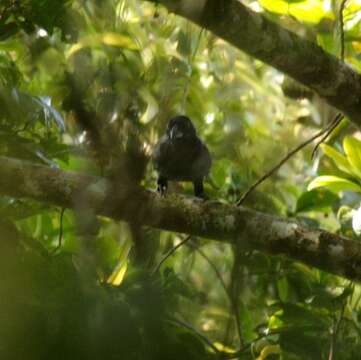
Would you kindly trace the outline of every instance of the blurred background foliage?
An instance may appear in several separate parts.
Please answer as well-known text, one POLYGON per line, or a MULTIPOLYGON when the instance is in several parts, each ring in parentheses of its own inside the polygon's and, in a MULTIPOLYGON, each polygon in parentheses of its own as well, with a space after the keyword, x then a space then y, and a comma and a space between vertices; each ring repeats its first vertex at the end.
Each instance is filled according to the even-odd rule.
MULTIPOLYGON (((1 268, 0 289, 0 358, 5 359, 220 359, 225 358, 264 359, 359 359, 361 348, 360 307, 361 291, 358 285, 280 257, 270 257, 254 251, 241 252, 226 244, 192 238, 163 263, 158 274, 153 272, 166 253, 183 239, 182 235, 149 229, 97 217, 83 206, 75 211, 58 209, 49 205, 2 196, 0 200, 1 268), (144 241, 146 261, 137 262, 132 240, 138 233, 144 241)), ((309 90, 298 85, 275 70, 235 49, 211 34, 153 4, 136 0, 2 0, 0 4, 0 154, 68 170, 111 176, 122 161, 122 154, 127 153, 130 159, 125 168, 131 175, 130 180, 155 189, 156 174, 149 161, 152 147, 165 129, 168 119, 175 114, 187 114, 194 122, 201 137, 210 148, 215 163, 205 188, 210 197, 233 204, 249 186, 275 164, 292 148, 330 121, 336 112, 309 90), (93 118, 97 129, 102 135, 102 149, 97 148, 79 119, 78 102, 93 118)), ((254 192, 244 205, 273 214, 296 217, 307 225, 321 227, 357 239, 359 235, 360 177, 352 168, 342 150, 343 139, 361 139, 361 133, 345 121, 311 161, 312 146, 300 152, 254 192), (344 186, 334 186, 317 175, 342 178, 344 186)), ((340 0, 249 0, 244 2, 254 10, 318 44, 337 57, 340 51, 340 0)), ((344 10, 345 60, 356 69, 361 70, 361 1, 348 0, 344 10)), ((192 195, 191 185, 177 183, 169 190, 192 195)))

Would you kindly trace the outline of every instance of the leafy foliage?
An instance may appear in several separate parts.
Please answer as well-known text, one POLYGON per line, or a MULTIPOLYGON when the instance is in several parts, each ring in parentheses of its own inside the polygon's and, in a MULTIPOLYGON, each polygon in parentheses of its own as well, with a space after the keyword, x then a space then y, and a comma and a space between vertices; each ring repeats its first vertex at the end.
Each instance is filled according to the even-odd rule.
MULTIPOLYGON (((153 271, 169 249, 183 239, 180 235, 142 228, 137 224, 116 223, 94 215, 84 199, 74 199, 78 205, 75 211, 56 209, 50 205, 0 196, 0 253, 0 316, 3 320, 0 332, 0 357, 6 359, 120 359, 210 359, 231 356, 243 359, 329 359, 331 342, 335 344, 335 358, 358 359, 360 351, 360 287, 315 269, 277 257, 269 257, 255 251, 246 252, 202 239, 192 239, 164 262, 159 273, 153 271), (142 239, 141 250, 132 241, 142 239)), ((200 136, 211 149, 214 165, 205 188, 210 197, 234 204, 246 189, 290 149, 328 120, 333 112, 310 93, 307 99, 291 100, 282 94, 283 76, 186 21, 166 12, 162 7, 136 0, 88 0, 84 1, 4 0, 0 5, 0 154, 71 170, 107 176, 112 179, 155 187, 155 173, 148 162, 152 147, 163 132, 170 116, 184 112, 193 120, 200 136)), ((358 132, 349 127, 321 146, 325 155, 318 154, 315 163, 310 162, 310 151, 299 154, 256 191, 245 205, 274 214, 297 217, 301 221, 352 236, 352 215, 360 201, 361 149, 358 132), (340 140, 347 133, 343 143, 344 154, 340 152, 340 140)), ((247 4, 289 28, 316 41, 328 51, 337 54, 339 46, 333 25, 339 15, 337 5, 326 7, 327 1, 260 1, 247 4)), ((347 60, 360 69, 358 2, 349 1, 345 13, 347 60)), ((192 195, 191 185, 174 185, 172 190, 192 195)))

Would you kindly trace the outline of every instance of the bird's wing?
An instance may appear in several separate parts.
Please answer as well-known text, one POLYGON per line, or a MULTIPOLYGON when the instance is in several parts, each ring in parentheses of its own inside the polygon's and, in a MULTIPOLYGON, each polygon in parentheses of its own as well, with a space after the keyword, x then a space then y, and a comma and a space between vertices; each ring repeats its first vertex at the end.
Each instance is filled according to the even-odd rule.
POLYGON ((183 181, 192 181, 197 179, 201 179, 207 175, 211 166, 211 157, 207 148, 200 139, 196 138, 195 141, 188 143, 173 144, 165 134, 160 140, 155 147, 153 153, 153 161, 155 168, 159 173, 161 175, 166 177, 170 180, 183 181))
POLYGON ((152 157, 153 161, 154 164, 156 169, 159 170, 168 162, 169 150, 169 141, 168 136, 164 135, 155 146, 152 157))
POLYGON ((202 178, 208 175, 210 169, 212 164, 211 156, 207 147, 201 142, 200 145, 198 153, 192 165, 192 172, 195 178, 202 178))

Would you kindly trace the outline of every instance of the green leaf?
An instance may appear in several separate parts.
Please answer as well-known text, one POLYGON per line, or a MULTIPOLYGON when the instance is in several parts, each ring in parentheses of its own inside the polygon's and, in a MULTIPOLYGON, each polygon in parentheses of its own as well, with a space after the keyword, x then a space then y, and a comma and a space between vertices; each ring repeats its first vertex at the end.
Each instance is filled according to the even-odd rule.
POLYGON ((289 285, 286 277, 281 277, 281 278, 277 280, 276 285, 277 283, 277 288, 279 296, 282 301, 287 301, 289 293, 289 285))
POLYGON ((361 186, 349 180, 335 176, 329 176, 325 175, 327 176, 320 176, 314 179, 308 186, 307 190, 312 190, 321 187, 326 187, 331 191, 335 192, 344 191, 351 191, 360 192, 361 194, 361 186))
POLYGON ((361 178, 361 141, 357 140, 356 138, 348 136, 344 138, 343 145, 344 150, 347 156, 347 158, 353 169, 357 175, 357 176, 361 178))
POLYGON ((361 235, 361 207, 357 208, 359 209, 353 211, 352 222, 352 227, 354 231, 358 236, 361 235))
POLYGON ((131 50, 137 50, 138 46, 130 37, 112 32, 106 32, 106 33, 95 35, 90 35, 85 37, 71 47, 67 53, 67 57, 70 57, 78 51, 86 47, 95 47, 100 45, 104 45, 116 47, 123 48, 131 50))
POLYGON ((337 167, 342 171, 346 173, 351 175, 355 175, 355 171, 354 173, 347 158, 342 154, 330 146, 326 144, 321 144, 320 146, 325 154, 332 159, 337 167))
POLYGON ((331 207, 337 203, 339 199, 337 195, 325 189, 316 189, 309 191, 305 192, 298 198, 296 206, 296 212, 314 211, 326 208, 331 207))
POLYGON ((263 360, 269 357, 269 355, 280 354, 281 354, 281 347, 278 345, 266 345, 262 350, 258 358, 256 359, 263 360))
POLYGON ((47 123, 49 119, 49 118, 53 119, 63 133, 65 130, 65 123, 63 118, 59 112, 54 108, 51 105, 51 98, 47 96, 37 96, 39 97, 34 97, 33 100, 43 108, 43 114, 46 121, 47 123))
POLYGON ((159 108, 158 103, 156 99, 150 91, 145 87, 144 87, 138 91, 141 97, 147 105, 146 111, 143 114, 140 119, 140 120, 143 124, 147 124, 150 121, 156 116, 159 111, 159 108))
POLYGON ((312 23, 318 23, 323 18, 327 17, 331 18, 332 14, 324 11, 323 5, 322 1, 309 0, 297 1, 271 0, 260 0, 260 4, 266 9, 271 12, 279 14, 284 14, 292 16, 301 21, 304 21, 312 23))
POLYGON ((313 331, 318 331, 315 329, 324 327, 327 328, 330 323, 330 320, 328 316, 328 311, 325 309, 312 308, 303 304, 297 304, 288 302, 284 302, 280 304, 282 311, 274 314, 278 317, 286 324, 291 327, 293 326, 298 327, 308 327, 311 329, 314 327, 313 331))
POLYGON ((282 355, 288 354, 283 359, 299 359, 318 360, 322 358, 322 355, 329 344, 326 331, 319 331, 307 332, 301 328, 302 329, 286 329, 286 330, 280 334, 279 342, 282 349, 282 355))

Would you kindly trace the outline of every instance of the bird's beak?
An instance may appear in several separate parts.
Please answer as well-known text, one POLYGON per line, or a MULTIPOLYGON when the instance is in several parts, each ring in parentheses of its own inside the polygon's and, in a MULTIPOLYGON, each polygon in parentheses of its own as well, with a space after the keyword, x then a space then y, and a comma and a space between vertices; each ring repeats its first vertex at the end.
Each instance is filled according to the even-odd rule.
POLYGON ((183 132, 178 129, 177 126, 175 126, 171 129, 170 133, 170 137, 172 140, 175 139, 179 139, 183 137, 184 136, 183 132))

